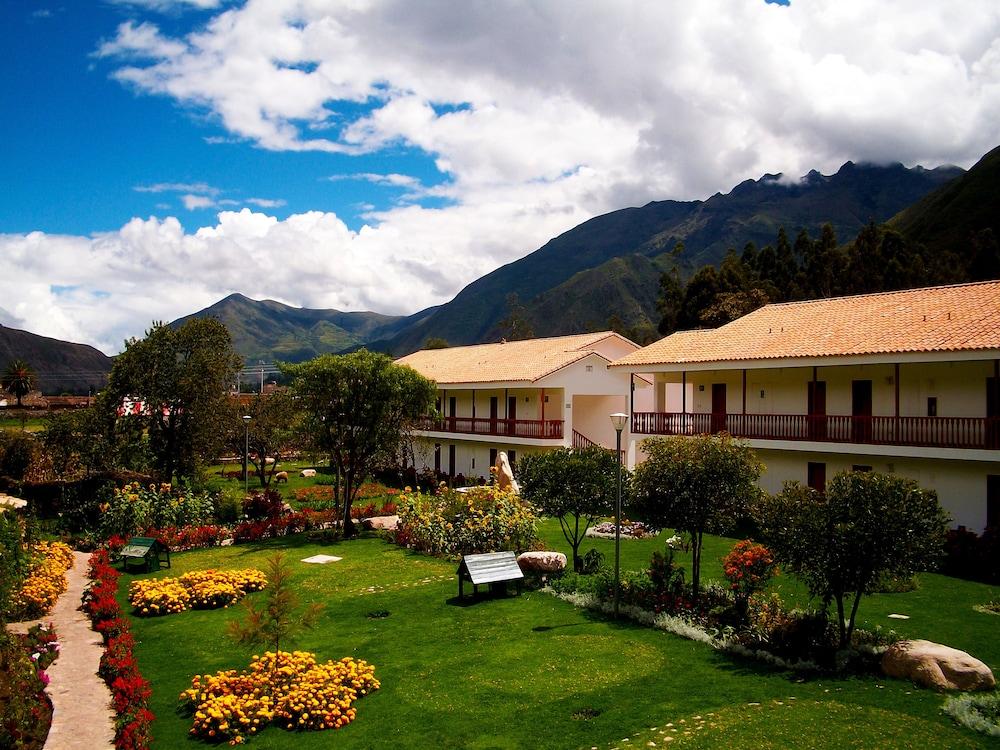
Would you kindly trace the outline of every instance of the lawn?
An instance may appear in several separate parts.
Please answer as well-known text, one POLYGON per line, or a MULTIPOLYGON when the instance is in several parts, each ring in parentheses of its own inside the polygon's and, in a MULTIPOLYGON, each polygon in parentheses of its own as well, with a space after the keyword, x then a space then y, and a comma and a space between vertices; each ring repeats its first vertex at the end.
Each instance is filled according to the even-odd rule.
MULTIPOLYGON (((734 659, 677 636, 590 614, 540 592, 467 604, 456 602, 455 564, 407 552, 372 537, 320 546, 297 536, 258 546, 235 546, 174 555, 172 574, 210 567, 262 567, 267 554, 282 548, 294 562, 296 588, 304 600, 325 603, 320 624, 295 644, 325 660, 350 655, 373 663, 383 688, 357 702, 358 720, 341 730, 293 735, 272 727, 250 743, 258 748, 479 748, 744 747, 866 748, 871 747, 1000 747, 1000 742, 962 729, 941 713, 942 696, 898 681, 878 679, 806 679, 752 662, 734 659), (344 560, 323 566, 300 563, 299 559, 319 553, 341 556, 344 560), (384 620, 366 617, 377 610, 390 611, 384 620)), ((201 747, 187 736, 190 720, 175 714, 176 698, 194 674, 246 666, 251 653, 224 638, 225 622, 240 615, 239 607, 133 620, 140 668, 153 685, 156 747, 201 747)), ((904 627, 970 650, 998 669, 1000 655, 995 636, 1000 621, 970 609, 987 598, 988 587, 924 575, 918 592, 877 597, 864 606, 863 616, 883 622, 886 612, 902 610, 914 616, 904 627)), ((623 542, 623 567, 642 567, 657 541, 623 542)), ((728 541, 713 538, 705 555, 707 577, 719 576, 717 561, 728 541)), ((562 541, 557 527, 546 521, 541 530, 551 545, 562 541)), ((613 542, 594 541, 599 548, 613 556, 613 542)))

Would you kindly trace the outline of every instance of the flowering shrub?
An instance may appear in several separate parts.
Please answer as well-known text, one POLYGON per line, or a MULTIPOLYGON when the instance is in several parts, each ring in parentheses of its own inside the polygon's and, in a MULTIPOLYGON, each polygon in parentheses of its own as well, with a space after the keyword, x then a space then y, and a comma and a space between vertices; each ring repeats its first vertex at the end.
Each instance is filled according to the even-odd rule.
POLYGON ((325 528, 334 524, 339 516, 335 510, 316 510, 305 508, 299 511, 286 513, 278 517, 255 521, 246 521, 236 525, 233 529, 232 534, 235 541, 240 542, 255 542, 265 539, 272 538, 319 528, 325 528))
POLYGON ((99 673, 111 689, 114 709, 117 715, 115 745, 118 750, 147 750, 153 740, 149 728, 155 716, 147 708, 151 693, 148 682, 141 676, 133 653, 134 642, 128 621, 123 615, 116 596, 120 574, 111 565, 108 550, 100 550, 91 555, 89 575, 94 582, 84 597, 84 608, 94 625, 95 630, 103 635, 106 649, 99 666, 99 673))
POLYGON ((401 528, 396 536, 397 543, 433 554, 453 555, 504 550, 524 551, 529 549, 537 542, 535 513, 516 494, 491 487, 477 487, 464 492, 440 487, 437 495, 425 495, 407 490, 400 495, 399 510, 401 528))
POLYGON ((13 595, 11 604, 13 619, 33 619, 47 614, 67 587, 66 571, 72 567, 74 559, 71 549, 64 543, 40 541, 32 547, 31 554, 30 572, 18 591, 13 595))
POLYGON ((231 537, 231 530, 223 526, 208 524, 176 527, 172 526, 161 528, 151 527, 144 530, 142 536, 154 538, 173 552, 220 546, 224 540, 231 537))
POLYGON ((175 527, 205 524, 213 518, 214 503, 207 493, 195 493, 185 488, 174 488, 169 484, 142 486, 137 481, 120 488, 114 488, 110 499, 101 504, 100 533, 104 539, 116 535, 127 538, 134 536, 142 529, 175 527))
POLYGON ((379 688, 380 684, 374 675, 374 667, 366 662, 349 657, 320 664, 312 653, 278 651, 254 657, 248 671, 231 670, 210 675, 196 675, 192 680, 192 687, 179 695, 181 708, 194 716, 190 735, 209 741, 228 740, 231 745, 240 744, 270 724, 292 731, 340 728, 355 719, 356 713, 353 703, 360 697, 379 688))
POLYGON ((284 509, 284 504, 282 496, 277 490, 267 489, 262 491, 258 490, 253 491, 243 500, 243 513, 249 520, 262 520, 280 517, 284 509))
POLYGON ((58 654, 58 645, 52 628, 39 625, 31 628, 26 635, 0 638, 0 737, 0 748, 41 748, 45 742, 51 721, 52 709, 51 703, 44 691, 49 679, 45 671, 58 654))
POLYGON ((189 572, 177 578, 171 577, 133 580, 129 588, 129 601, 139 616, 150 616, 177 613, 190 609, 210 609, 226 607, 237 602, 247 593, 263 589, 267 584, 267 579, 261 571, 253 569, 233 570, 209 570, 189 572))
MULTIPOLYGON (((632 521, 623 518, 621 522, 620 538, 625 539, 637 539, 644 538, 651 535, 655 535, 656 531, 651 529, 642 523, 637 521, 632 521)), ((609 521, 596 524, 587 530, 586 535, 591 537, 606 538, 615 538, 615 525, 613 521, 609 521)))
POLYGON ((722 560, 723 570, 737 601, 745 603, 756 593, 763 590, 776 572, 775 560, 770 550, 764 546, 747 539, 736 543, 732 549, 722 560))

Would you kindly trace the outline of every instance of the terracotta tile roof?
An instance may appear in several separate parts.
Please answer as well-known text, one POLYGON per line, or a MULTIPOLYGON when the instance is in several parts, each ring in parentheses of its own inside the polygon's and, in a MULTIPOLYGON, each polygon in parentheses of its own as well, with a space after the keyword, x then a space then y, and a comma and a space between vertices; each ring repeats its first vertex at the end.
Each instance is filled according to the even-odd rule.
POLYGON ((894 353, 1000 349, 1000 280, 800 302, 768 305, 715 330, 678 332, 613 362, 614 367, 643 365, 860 355, 894 353))
POLYGON ((447 348, 448 349, 422 350, 398 359, 397 363, 407 365, 440 384, 458 383, 533 382, 594 352, 594 346, 611 336, 628 341, 610 330, 604 332, 447 348))

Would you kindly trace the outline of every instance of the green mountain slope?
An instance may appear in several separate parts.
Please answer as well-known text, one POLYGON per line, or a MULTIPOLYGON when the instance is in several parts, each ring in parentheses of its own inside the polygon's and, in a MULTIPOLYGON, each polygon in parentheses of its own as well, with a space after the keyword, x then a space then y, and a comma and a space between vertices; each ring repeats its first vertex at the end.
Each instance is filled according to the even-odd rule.
POLYGON ((87 394, 92 387, 95 392, 106 384, 107 376, 111 369, 112 359, 93 347, 87 345, 67 342, 35 334, 22 330, 0 326, 0 373, 12 360, 21 359, 28 363, 38 376, 38 387, 44 394, 55 395, 66 393, 77 395, 87 394))
POLYGON ((948 251, 959 252, 968 247, 973 236, 986 229, 992 229, 994 237, 1000 238, 1000 146, 988 153, 966 173, 931 193, 891 218, 890 225, 909 239, 919 242, 932 251, 948 251))
MULTIPOLYGON (((663 201, 617 211, 589 220, 546 243, 542 248, 471 283, 449 302, 380 344, 398 355, 418 349, 429 336, 441 337, 456 345, 488 340, 496 334, 498 324, 507 314, 507 295, 516 292, 528 318, 564 331, 577 330, 556 320, 565 311, 546 301, 546 294, 566 283, 579 273, 597 269, 614 258, 633 255, 655 258, 682 241, 686 250, 678 260, 688 269, 720 260, 729 247, 742 248, 746 242, 770 243, 782 225, 792 238, 803 227, 816 237, 823 223, 831 223, 841 240, 851 239, 870 219, 880 223, 963 172, 955 166, 928 170, 918 167, 858 165, 848 162, 834 175, 825 176, 813 171, 795 183, 787 183, 777 174, 743 182, 726 195, 718 194, 704 201, 663 201)), ((580 312, 576 320, 603 320, 631 303, 604 287, 608 296, 572 304, 593 309, 580 312)), ((655 308, 647 306, 644 314, 655 320, 655 308)), ((592 276, 588 286, 602 286, 592 276)), ((650 305, 648 292, 639 296, 650 305)), ((643 285, 648 291, 655 280, 643 285)))
POLYGON ((256 301, 239 294, 232 294, 214 305, 172 322, 171 326, 177 326, 194 317, 215 317, 229 329, 236 349, 249 364, 279 360, 294 362, 303 361, 325 353, 336 353, 356 348, 376 339, 393 336, 403 327, 417 323, 428 310, 412 316, 392 316, 369 312, 343 312, 331 309, 296 308, 272 300, 256 301))

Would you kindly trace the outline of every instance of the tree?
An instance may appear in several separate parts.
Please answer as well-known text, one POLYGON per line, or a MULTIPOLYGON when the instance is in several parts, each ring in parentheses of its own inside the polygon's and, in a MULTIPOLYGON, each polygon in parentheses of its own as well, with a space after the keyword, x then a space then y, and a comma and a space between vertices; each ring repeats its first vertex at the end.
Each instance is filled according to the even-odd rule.
POLYGON ((714 266, 706 265, 701 268, 688 282, 685 288, 683 301, 678 320, 679 327, 683 329, 695 328, 701 325, 701 312, 715 301, 716 297, 720 291, 720 287, 718 274, 714 266))
POLYGON ((0 387, 16 398, 18 408, 22 407, 22 400, 34 390, 37 378, 31 367, 23 360, 15 359, 8 364, 0 378, 0 387))
POLYGON ((677 330, 684 300, 684 291, 681 285, 678 271, 676 267, 662 273, 659 280, 659 290, 657 304, 657 310, 661 317, 657 329, 660 334, 667 335, 677 330))
POLYGON ((501 336, 508 341, 525 340, 534 337, 534 331, 529 319, 527 311, 521 302, 517 293, 513 292, 506 295, 507 316, 498 323, 501 336))
POLYGON ((703 533, 727 533, 740 518, 747 515, 760 491, 756 483, 763 468, 753 450, 724 433, 716 436, 705 435, 690 437, 647 438, 641 445, 648 458, 636 467, 632 482, 634 515, 654 527, 670 527, 689 535, 692 552, 692 580, 693 596, 698 597, 703 533))
POLYGON ((226 439, 227 447, 242 457, 245 449, 249 448, 248 459, 253 466, 261 487, 268 487, 278 469, 281 454, 292 449, 296 442, 296 424, 299 415, 298 402, 288 393, 276 392, 268 395, 257 394, 246 404, 233 402, 230 407, 227 424, 226 439), (249 423, 244 424, 243 416, 251 416, 249 423), (268 458, 274 459, 269 467, 267 463, 268 458))
POLYGON ((260 646, 272 647, 276 655, 274 665, 277 670, 280 661, 277 656, 282 644, 286 643, 302 630, 313 628, 322 610, 322 604, 313 603, 303 611, 297 611, 299 606, 298 598, 291 583, 292 569, 283 553, 277 552, 267 558, 265 569, 268 583, 257 604, 249 598, 244 600, 246 619, 243 623, 235 619, 229 623, 227 632, 236 642, 253 647, 260 646))
POLYGON ((761 523, 765 537, 781 564, 805 582, 811 594, 822 599, 825 608, 832 601, 836 602, 841 649, 850 643, 861 597, 870 591, 881 576, 907 577, 934 564, 943 551, 947 519, 934 492, 921 489, 914 481, 893 475, 873 472, 842 472, 831 480, 824 495, 797 483, 788 483, 782 492, 762 505, 761 523), (849 616, 845 619, 847 604, 851 606, 849 616))
POLYGON ((396 457, 411 424, 419 417, 432 411, 436 394, 435 384, 411 368, 396 364, 387 355, 362 350, 344 355, 324 355, 300 364, 280 364, 281 372, 291 378, 293 392, 300 397, 306 426, 318 449, 329 452, 331 464, 344 484, 335 486, 336 497, 343 503, 344 536, 351 537, 354 531, 350 510, 358 489, 380 461, 391 461, 396 457))
POLYGON ((436 337, 432 336, 427 338, 423 348, 427 350, 437 350, 450 348, 449 342, 445 339, 441 337, 436 337))
MULTIPOLYGON (((582 571, 582 560, 579 555, 579 548, 589 527, 596 519, 614 513, 619 465, 615 452, 598 446, 580 450, 563 448, 543 453, 526 455, 519 464, 519 481, 522 496, 545 514, 558 518, 564 535, 572 550, 573 565, 576 572, 582 571)), ((623 468, 623 497, 628 497, 628 472, 623 468)))
POLYGON ((165 481, 193 476, 200 460, 217 454, 225 437, 224 420, 229 411, 229 390, 243 362, 234 349, 229 332, 218 319, 194 318, 177 328, 156 322, 144 338, 127 340, 125 351, 115 359, 109 378, 108 400, 102 402, 106 411, 113 410, 125 420, 135 420, 146 429, 155 470, 165 481))

